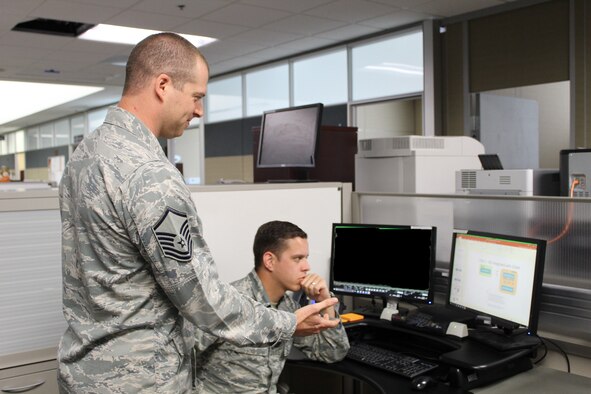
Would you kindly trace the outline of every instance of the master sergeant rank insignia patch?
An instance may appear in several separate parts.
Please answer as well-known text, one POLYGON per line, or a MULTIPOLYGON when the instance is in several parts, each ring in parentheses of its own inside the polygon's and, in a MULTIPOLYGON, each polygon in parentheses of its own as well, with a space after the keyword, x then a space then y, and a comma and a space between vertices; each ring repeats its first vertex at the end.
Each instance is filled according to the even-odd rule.
POLYGON ((192 243, 189 226, 186 214, 175 210, 167 206, 162 216, 152 229, 165 256, 178 261, 187 262, 192 259, 192 243))

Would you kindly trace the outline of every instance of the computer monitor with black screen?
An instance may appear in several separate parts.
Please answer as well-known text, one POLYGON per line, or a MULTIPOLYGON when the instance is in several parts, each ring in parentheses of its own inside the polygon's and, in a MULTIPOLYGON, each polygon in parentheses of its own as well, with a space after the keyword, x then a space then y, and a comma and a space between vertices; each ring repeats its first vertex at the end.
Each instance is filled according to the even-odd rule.
POLYGON ((536 344, 540 340, 536 337, 538 321, 540 297, 543 275, 546 241, 538 239, 474 231, 453 233, 450 269, 448 306, 472 312, 483 320, 490 321, 490 324, 470 331, 470 337, 504 349, 526 347, 530 344, 536 344))
MULTIPOLYGON (((317 138, 322 116, 323 104, 318 103, 309 105, 271 110, 263 113, 259 140, 258 153, 256 164, 258 168, 296 168, 307 169, 315 167, 315 158, 317 138)), ((306 180, 304 176, 301 180, 306 180)))
MULTIPOLYGON (((430 227, 384 224, 358 224, 336 223, 332 227, 332 240, 330 286, 332 293, 357 297, 375 297, 382 301, 382 307, 389 303, 401 301, 413 304, 433 304, 432 274, 435 264, 436 236, 436 227, 430 227)), ((378 307, 377 316, 382 311, 378 307)))

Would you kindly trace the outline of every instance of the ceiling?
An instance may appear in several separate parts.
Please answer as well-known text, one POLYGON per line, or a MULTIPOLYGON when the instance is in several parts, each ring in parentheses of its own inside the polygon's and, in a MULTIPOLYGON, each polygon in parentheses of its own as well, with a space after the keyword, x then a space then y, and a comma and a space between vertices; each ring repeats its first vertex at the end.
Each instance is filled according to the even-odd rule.
POLYGON ((121 93, 124 77, 124 67, 113 65, 115 61, 125 62, 133 46, 80 40, 70 37, 11 31, 17 23, 40 18, 95 24, 102 23, 215 37, 218 41, 201 48, 210 65, 212 76, 329 46, 423 20, 451 17, 505 4, 513 0, 0 0, 0 80, 11 80, 98 85, 107 88, 103 92, 26 117, 0 126, 0 133, 15 130, 96 107, 116 102, 121 93))

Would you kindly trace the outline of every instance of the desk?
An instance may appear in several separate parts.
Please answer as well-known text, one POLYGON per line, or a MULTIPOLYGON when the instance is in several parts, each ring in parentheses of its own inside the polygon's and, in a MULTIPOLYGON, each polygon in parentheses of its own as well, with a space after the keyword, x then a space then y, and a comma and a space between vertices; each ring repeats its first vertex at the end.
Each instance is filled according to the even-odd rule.
POLYGON ((586 377, 544 367, 534 367, 533 369, 514 376, 510 378, 484 387, 478 388, 471 390, 475 394, 501 394, 508 393, 531 394, 577 394, 591 391, 591 378, 586 377))
MULTIPOLYGON (((348 335, 351 342, 362 341, 374 341, 402 352, 408 352, 427 360, 436 361, 440 364, 439 368, 429 373, 440 382, 436 385, 420 392, 427 393, 460 394, 469 392, 464 388, 487 384, 501 376, 508 376, 531 368, 531 350, 516 350, 500 353, 481 344, 472 341, 468 338, 461 340, 454 337, 432 335, 402 327, 394 326, 383 320, 366 319, 362 322, 346 325, 348 335)), ((358 383, 351 389, 334 389, 329 383, 328 387, 319 387, 305 371, 309 370, 322 371, 343 376, 366 383, 372 393, 386 394, 395 393, 417 393, 412 390, 409 379, 376 369, 348 359, 332 364, 327 364, 305 360, 292 360, 288 361, 287 366, 291 375, 288 384, 294 389, 289 392, 300 393, 336 393, 340 392, 365 393, 358 383)))

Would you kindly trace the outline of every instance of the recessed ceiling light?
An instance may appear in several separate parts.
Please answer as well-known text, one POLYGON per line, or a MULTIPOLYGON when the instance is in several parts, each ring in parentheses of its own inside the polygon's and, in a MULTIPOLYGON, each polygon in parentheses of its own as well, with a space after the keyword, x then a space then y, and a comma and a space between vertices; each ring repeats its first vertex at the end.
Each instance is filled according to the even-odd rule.
MULTIPOLYGON (((134 45, 146 37, 153 34, 161 32, 160 31, 104 24, 99 24, 78 36, 81 39, 124 44, 134 45)), ((179 34, 191 42, 197 47, 203 46, 215 41, 217 39, 209 37, 183 34, 179 34)))
POLYGON ((17 119, 63 104, 103 90, 103 87, 56 84, 10 81, 0 81, 0 91, 9 93, 0 96, 0 125, 4 124, 17 119))

